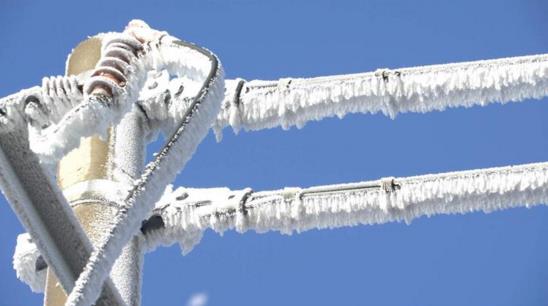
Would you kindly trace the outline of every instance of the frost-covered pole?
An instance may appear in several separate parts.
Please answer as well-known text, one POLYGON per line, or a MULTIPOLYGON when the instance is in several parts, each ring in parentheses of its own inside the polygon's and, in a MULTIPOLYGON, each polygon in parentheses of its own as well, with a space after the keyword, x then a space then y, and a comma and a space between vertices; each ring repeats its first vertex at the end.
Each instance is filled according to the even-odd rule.
MULTIPOLYGON (((116 199, 112 196, 123 192, 141 172, 144 162, 144 124, 141 112, 136 108, 124 117, 118 126, 110 129, 108 140, 103 140, 96 136, 84 139, 79 147, 68 154, 59 162, 58 177, 58 183, 71 203, 76 215, 93 244, 99 243, 103 238, 103 234, 107 232, 117 211, 116 199)), ((124 249, 112 269, 111 278, 114 284, 126 305, 131 306, 140 306, 141 274, 143 259, 142 244, 139 238, 134 238, 124 249)), ((78 46, 71 56, 67 65, 67 75, 75 75, 87 70, 93 69, 101 54, 101 40, 97 38, 91 38, 78 46)), ((48 270, 44 302, 44 306, 63 305, 68 297, 56 279, 51 270, 48 270)))
MULTIPOLYGON (((144 116, 140 109, 135 107, 130 113, 126 115, 115 129, 111 138, 111 147, 109 167, 110 171, 109 178, 121 186, 131 186, 134 180, 140 177, 145 161, 145 135, 146 124, 144 116)), ((141 236, 136 236, 126 245, 112 268, 111 275, 112 280, 124 300, 128 306, 136 306, 140 305, 142 280, 141 275, 144 256, 143 242, 141 236)))

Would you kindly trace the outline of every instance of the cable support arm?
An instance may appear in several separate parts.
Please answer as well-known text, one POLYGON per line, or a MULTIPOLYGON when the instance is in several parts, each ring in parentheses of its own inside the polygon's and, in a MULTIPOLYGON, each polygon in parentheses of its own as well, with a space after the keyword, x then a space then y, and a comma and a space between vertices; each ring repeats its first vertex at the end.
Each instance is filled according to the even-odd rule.
MULTIPOLYGON (((0 184, 2 191, 18 218, 25 228, 32 236, 32 242, 37 245, 47 264, 52 267, 62 286, 66 291, 71 291, 76 280, 86 264, 93 250, 93 246, 79 224, 51 174, 43 167, 38 158, 30 149, 30 145, 27 138, 27 126, 21 126, 18 130, 0 125, 0 184)), ((110 279, 103 285, 103 292, 96 305, 124 305, 123 301, 110 279)), ((34 281, 29 284, 34 291, 40 291, 44 284, 34 281)), ((15 105, 18 101, 17 96, 11 108, 8 108, 10 112, 17 109, 15 105)), ((22 272, 18 274, 34 278, 34 274, 22 272)), ((29 89, 29 93, 39 93, 40 88, 29 89)), ((6 126, 11 123, 5 120, 6 126)))

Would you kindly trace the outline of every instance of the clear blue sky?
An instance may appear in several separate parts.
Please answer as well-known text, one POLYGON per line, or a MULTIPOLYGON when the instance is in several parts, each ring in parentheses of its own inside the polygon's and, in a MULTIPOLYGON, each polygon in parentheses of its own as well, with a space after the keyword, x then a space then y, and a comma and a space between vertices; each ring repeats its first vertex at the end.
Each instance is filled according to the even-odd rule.
MULTIPOLYGON (((400 67, 543 53, 548 52, 548 4, 543 1, 333 1, 241 1, 204 0, 163 2, 155 1, 34 1, 0 0, 0 97, 39 83, 43 75, 63 74, 65 57, 79 41, 98 32, 121 30, 131 18, 142 18, 152 26, 207 47, 219 55, 229 78, 272 79, 288 76, 313 76, 349 73, 400 67)), ((530 209, 515 209, 486 215, 482 213, 418 219, 410 225, 394 224, 312 232, 287 237, 279 234, 206 234, 201 244, 185 258, 177 246, 160 249, 145 258, 143 305, 183 305, 194 292, 207 292, 210 305, 345 305, 548 305, 548 207, 530 209)), ((278 129, 237 135, 228 130, 220 144, 210 134, 175 184, 198 187, 227 186, 233 188, 252 187, 256 190, 357 181, 389 176, 401 176, 543 161, 548 158, 548 99, 536 102, 425 114, 406 114, 393 121, 379 115, 355 115, 308 124, 304 129, 285 131, 278 129)), ((24 231, 4 199, 0 199, 0 305, 41 305, 42 298, 17 280, 11 265, 16 235, 24 231)))

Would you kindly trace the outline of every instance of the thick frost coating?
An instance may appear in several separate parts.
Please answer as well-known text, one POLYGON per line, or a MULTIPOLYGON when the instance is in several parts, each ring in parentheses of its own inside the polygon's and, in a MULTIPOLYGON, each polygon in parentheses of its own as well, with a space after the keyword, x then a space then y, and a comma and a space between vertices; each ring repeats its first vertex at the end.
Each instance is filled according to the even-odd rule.
MULTIPOLYGON (((114 98, 84 94, 82 103, 75 107, 67 105, 61 108, 48 108, 49 111, 56 110, 50 116, 50 120, 61 118, 46 128, 38 127, 32 127, 29 131, 29 137, 31 148, 35 153, 39 155, 41 160, 51 164, 79 145, 81 138, 97 134, 105 136, 108 128, 120 121, 124 114, 131 110, 132 103, 137 100, 139 92, 145 82, 148 70, 153 70, 153 60, 150 54, 143 56, 131 58, 126 72, 127 82, 124 87, 115 87, 114 98)), ((104 46, 120 37, 119 33, 100 34, 104 46)), ((58 95, 53 95, 52 89, 49 93, 44 91, 43 96, 55 100, 48 104, 63 104, 62 99, 56 99, 58 95)))
MULTIPOLYGON (((205 230, 212 229, 220 233, 232 229, 242 232, 253 230, 259 232, 278 231, 285 234, 297 233, 312 229, 321 229, 404 221, 408 224, 415 218, 440 214, 462 214, 479 211, 488 212, 516 207, 529 207, 548 203, 548 162, 525 165, 400 178, 389 178, 367 182, 304 188, 288 188, 274 191, 254 192, 250 189, 232 191, 227 188, 200 189, 167 187, 162 197, 157 203, 153 213, 162 217, 165 227, 148 232, 144 237, 149 251, 178 242, 186 255, 199 242, 205 230)), ((30 276, 22 281, 39 285, 41 279, 30 276)), ((30 267, 14 266, 19 271, 30 271, 30 267)), ((35 254, 29 257, 38 257, 35 247, 35 254)), ((25 261, 29 266, 34 263, 25 261)))
POLYGON ((32 96, 36 96, 39 100, 41 97, 42 91, 40 87, 36 86, 31 88, 22 90, 14 94, 1 98, 0 99, 0 128, 2 132, 9 132, 13 130, 25 128, 27 124, 25 120, 25 106, 27 97, 32 96))
POLYGON ((513 207, 528 206, 548 203, 548 163, 538 163, 525 165, 403 178, 391 178, 369 182, 318 187, 304 189, 298 188, 289 188, 277 191, 252 193, 248 190, 236 191, 217 189, 217 193, 224 192, 223 196, 216 195, 208 204, 200 200, 209 197, 209 189, 197 190, 180 188, 173 191, 168 189, 154 212, 164 219, 165 227, 147 235, 147 245, 151 249, 157 246, 179 242, 186 254, 197 243, 206 229, 212 229, 221 233, 232 228, 241 233, 252 229, 258 232, 277 231, 286 234, 314 229, 333 228, 366 224, 378 224, 397 221, 411 222, 414 218, 442 214, 461 214, 478 211, 489 212, 513 207))
MULTIPOLYGON (((159 129, 164 133, 166 137, 172 134, 177 126, 183 118, 191 105, 193 99, 200 91, 206 78, 210 67, 210 63, 206 61, 185 61, 180 59, 191 59, 196 57, 196 52, 188 48, 178 47, 173 46, 169 48, 156 48, 151 51, 151 55, 154 60, 154 70, 150 71, 146 82, 139 95, 140 104, 147 115, 148 123, 151 130, 159 129)), ((161 40, 167 44, 169 38, 165 38, 161 40)))
POLYGON ((25 233, 18 236, 15 251, 13 258, 13 265, 19 279, 29 285, 32 291, 38 293, 43 292, 46 278, 46 270, 38 272, 35 268, 37 260, 40 254, 39 253, 29 234, 25 233))
POLYGON ((230 125, 237 133, 239 129, 256 130, 280 126, 285 129, 292 126, 303 127, 306 122, 336 116, 341 118, 350 113, 382 113, 393 118, 399 113, 440 111, 450 107, 469 107, 477 105, 483 106, 492 102, 504 103, 544 97, 548 94, 548 54, 491 60, 390 70, 382 69, 368 73, 312 78, 308 79, 296 78, 288 78, 275 81, 247 81, 240 90, 236 90, 239 80, 227 81, 226 90, 222 110, 214 126, 219 140, 223 128, 230 125))
MULTIPOLYGON (((199 206, 201 214, 206 215, 213 215, 217 212, 233 211, 238 208, 243 198, 250 194, 253 190, 247 189, 233 191, 226 187, 202 189, 186 188, 178 188, 174 190, 171 184, 166 189, 163 196, 157 203, 154 212, 155 215, 160 215, 166 225, 166 228, 154 231, 148 232, 145 237, 146 248, 150 251, 159 246, 168 246, 178 242, 184 254, 190 252, 193 248, 201 239, 203 235, 203 229, 193 227, 191 223, 195 222, 200 223, 198 219, 190 221, 188 224, 182 225, 189 220, 181 218, 179 214, 186 214, 186 208, 193 206, 199 206)), ((198 215, 189 215, 188 218, 198 217, 198 215)))

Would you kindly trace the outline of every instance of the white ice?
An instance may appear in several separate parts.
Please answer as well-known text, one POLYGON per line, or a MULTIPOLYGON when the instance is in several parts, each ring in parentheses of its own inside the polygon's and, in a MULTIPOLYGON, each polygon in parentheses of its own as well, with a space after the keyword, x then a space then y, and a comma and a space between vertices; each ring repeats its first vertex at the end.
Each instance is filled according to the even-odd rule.
MULTIPOLYGON (((209 229, 222 233, 228 230, 235 230, 239 232, 254 231, 260 233, 275 231, 285 234, 298 233, 313 229, 331 229, 350 226, 381 224, 389 222, 405 222, 409 224, 413 219, 425 216, 429 217, 441 214, 463 214, 481 211, 487 213, 517 207, 529 207, 548 204, 548 162, 532 164, 418 176, 405 178, 387 178, 374 181, 303 188, 286 188, 281 190, 254 192, 250 189, 234 190, 227 188, 200 189, 167 187, 153 212, 162 217, 165 227, 148 232, 143 238, 149 252, 157 247, 179 243, 184 253, 189 253, 202 237, 204 232, 209 229)), ((24 267, 20 264, 15 266, 19 274, 29 275, 23 281, 34 284, 40 283, 40 279, 27 273, 33 267, 24 267)), ((35 264, 25 260, 29 266, 35 264)), ((38 255, 34 254, 27 257, 32 258, 38 255)))
POLYGON ((257 130, 281 126, 284 130, 294 126, 300 128, 310 121, 336 116, 341 118, 350 113, 381 113, 394 118, 398 113, 441 111, 447 108, 460 107, 484 106, 491 103, 504 103, 545 97, 548 93, 548 54, 490 60, 398 69, 379 69, 375 72, 304 79, 300 78, 286 78, 275 81, 262 81, 256 80, 244 83, 239 99, 235 91, 240 80, 227 80, 225 96, 222 109, 214 126, 218 139, 222 137, 221 130, 230 125, 237 133, 240 129, 249 130, 257 130))
POLYGON ((224 200, 216 200, 207 205, 196 205, 198 199, 207 197, 208 189, 199 190, 179 188, 167 193, 158 204, 156 212, 161 215, 166 226, 154 233, 147 234, 147 244, 149 248, 176 242, 180 243, 185 253, 189 252, 200 239, 205 230, 212 229, 220 233, 232 229, 242 232, 253 230, 259 232, 277 231, 286 234, 314 229, 336 228, 346 226, 378 224, 403 221, 409 223, 415 218, 440 214, 462 214, 479 211, 488 212, 523 206, 528 207, 535 205, 548 203, 548 163, 534 164, 403 178, 390 178, 377 181, 309 188, 290 188, 268 192, 249 193, 249 190, 232 191, 225 189, 224 200), (386 189, 393 183, 397 185, 394 190, 386 189), (367 186, 377 186, 373 188, 364 188, 367 186))

